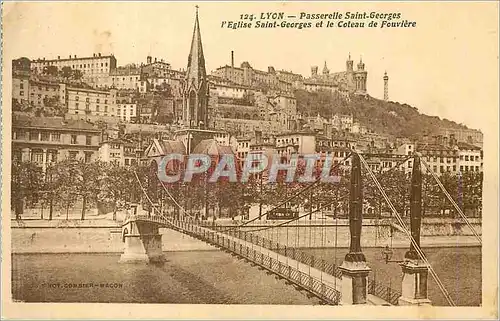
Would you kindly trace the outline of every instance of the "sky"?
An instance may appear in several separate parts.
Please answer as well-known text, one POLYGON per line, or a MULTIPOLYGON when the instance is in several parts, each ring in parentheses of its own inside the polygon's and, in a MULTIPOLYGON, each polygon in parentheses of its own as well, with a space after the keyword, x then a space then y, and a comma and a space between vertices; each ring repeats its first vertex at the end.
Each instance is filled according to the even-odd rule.
MULTIPOLYGON (((165 3, 161 2, 81 2, 77 3, 37 2, 6 2, 4 6, 4 61, 24 56, 32 59, 65 57, 69 55, 90 56, 94 53, 114 54, 119 65, 144 62, 148 55, 170 62, 174 69, 186 68, 195 15, 195 5, 199 4, 199 17, 207 70, 211 71, 220 66, 230 63, 230 52, 234 49, 236 66, 247 60, 256 69, 267 70, 268 65, 309 76, 311 66, 318 65, 321 72, 325 60, 332 72, 344 70, 346 58, 350 53, 356 65, 361 56, 368 74, 367 89, 370 95, 379 98, 383 97, 383 75, 386 70, 389 76, 389 100, 410 104, 424 113, 449 119, 482 130, 498 125, 498 6, 497 2, 385 3, 364 2, 336 3, 316 2, 310 3, 292 2, 246 3, 186 2, 165 3), (225 20, 237 21, 240 15, 245 13, 259 15, 263 12, 283 12, 287 15, 297 15, 301 12, 314 13, 348 12, 401 13, 401 18, 418 23, 415 28, 364 28, 256 29, 221 29, 221 22, 225 20)), ((4 63, 7 73, 10 63, 4 63)))

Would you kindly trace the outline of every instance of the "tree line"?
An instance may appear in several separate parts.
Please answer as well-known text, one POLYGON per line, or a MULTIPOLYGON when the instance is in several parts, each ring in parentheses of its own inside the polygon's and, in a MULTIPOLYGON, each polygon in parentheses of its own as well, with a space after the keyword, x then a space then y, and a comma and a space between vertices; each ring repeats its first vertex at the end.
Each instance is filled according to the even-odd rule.
MULTIPOLYGON (((335 172, 342 177, 339 183, 316 183, 314 187, 303 191, 311 183, 285 182, 286 171, 279 171, 276 183, 266 183, 265 175, 255 174, 245 183, 238 182, 234 183, 222 178, 214 183, 207 182, 213 166, 207 173, 195 175, 191 183, 181 181, 170 184, 162 183, 157 179, 154 168, 139 165, 123 166, 113 163, 95 162, 87 163, 80 161, 67 160, 48 165, 44 171, 36 163, 13 161, 12 166, 11 191, 11 203, 17 219, 21 219, 24 208, 40 207, 46 210, 48 220, 53 219, 54 209, 67 214, 78 202, 81 207, 80 220, 84 220, 89 209, 98 207, 105 212, 113 212, 113 218, 116 219, 116 212, 124 209, 132 202, 142 202, 145 207, 149 207, 149 198, 165 211, 177 216, 179 212, 170 195, 186 210, 199 218, 247 216, 249 207, 272 208, 289 199, 282 207, 305 211, 324 209, 326 214, 335 217, 348 217, 350 170, 340 170, 335 172), (148 193, 147 198, 141 187, 148 193)), ((479 172, 466 172, 460 174, 444 173, 440 178, 444 186, 461 209, 469 216, 480 216, 482 207, 482 188, 483 174, 479 172)), ((410 177, 402 171, 393 170, 375 174, 396 209, 403 216, 409 216, 410 177)), ((424 216, 456 216, 455 210, 430 174, 424 174, 422 188, 422 210, 424 216)), ((367 173, 363 171, 364 216, 369 217, 387 217, 391 215, 388 205, 367 173)), ((303 174, 304 166, 298 166, 296 177, 303 174)), ((313 174, 319 177, 321 169, 316 169, 313 174)))

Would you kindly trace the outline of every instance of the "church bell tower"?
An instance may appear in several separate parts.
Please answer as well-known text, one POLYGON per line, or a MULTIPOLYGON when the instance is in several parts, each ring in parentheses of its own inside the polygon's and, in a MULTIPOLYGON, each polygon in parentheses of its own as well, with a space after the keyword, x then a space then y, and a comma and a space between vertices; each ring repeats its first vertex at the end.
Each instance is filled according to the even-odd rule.
POLYGON ((183 90, 183 123, 185 127, 192 128, 205 129, 208 125, 208 105, 209 87, 205 65, 198 14, 198 6, 196 6, 196 14, 193 34, 185 78, 183 90))

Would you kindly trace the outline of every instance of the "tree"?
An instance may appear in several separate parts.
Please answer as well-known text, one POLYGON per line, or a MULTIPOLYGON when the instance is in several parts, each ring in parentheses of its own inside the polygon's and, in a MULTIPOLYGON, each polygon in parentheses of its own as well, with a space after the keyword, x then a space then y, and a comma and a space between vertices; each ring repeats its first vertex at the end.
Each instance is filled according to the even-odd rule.
POLYGON ((133 171, 128 167, 124 167, 114 163, 109 163, 104 166, 104 176, 102 180, 102 188, 100 189, 99 200, 112 203, 113 205, 113 220, 116 220, 116 214, 118 210, 125 208, 127 202, 132 199, 133 187, 137 183, 133 171))
POLYGON ((77 69, 78 70, 74 70, 72 76, 74 80, 81 80, 83 77, 83 73, 81 71, 77 69))
POLYGON ((73 166, 74 170, 74 175, 76 182, 76 190, 78 194, 82 199, 82 205, 81 220, 84 220, 87 207, 96 203, 99 194, 102 188, 103 173, 104 163, 99 161, 97 162, 88 163, 81 161, 75 161, 73 166))
POLYGON ((66 67, 62 67, 61 73, 62 77, 63 77, 67 80, 72 77, 73 73, 72 68, 68 66, 64 66, 66 67))
POLYGON ((58 75, 58 68, 55 66, 47 66, 43 68, 43 73, 47 75, 56 76, 58 75))
POLYGON ((42 168, 37 164, 33 162, 22 162, 15 160, 12 162, 11 183, 11 204, 13 204, 16 217, 16 219, 21 219, 21 215, 23 212, 24 204, 33 204, 37 203, 40 195, 43 178, 42 168))

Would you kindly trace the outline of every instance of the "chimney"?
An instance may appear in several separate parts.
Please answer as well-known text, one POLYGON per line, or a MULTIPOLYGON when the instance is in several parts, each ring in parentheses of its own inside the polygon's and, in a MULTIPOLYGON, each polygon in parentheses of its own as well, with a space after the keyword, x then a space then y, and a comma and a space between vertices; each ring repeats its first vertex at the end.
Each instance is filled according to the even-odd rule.
POLYGON ((257 144, 260 144, 262 139, 262 131, 260 130, 255 130, 254 135, 255 133, 255 139, 257 144))
POLYGON ((57 59, 60 60, 60 56, 58 54, 57 59))
POLYGON ((75 60, 77 57, 77 55, 74 55, 75 60))
POLYGON ((155 56, 154 60, 155 64, 157 62, 157 58, 155 56))
POLYGON ((147 64, 151 64, 152 60, 152 57, 151 56, 147 56, 147 64))
POLYGON ((231 67, 234 68, 234 51, 231 51, 231 67))
POLYGON ((98 53, 98 56, 101 57, 101 53, 98 53))
POLYGON ((69 59, 71 59, 71 55, 69 55, 69 59))

